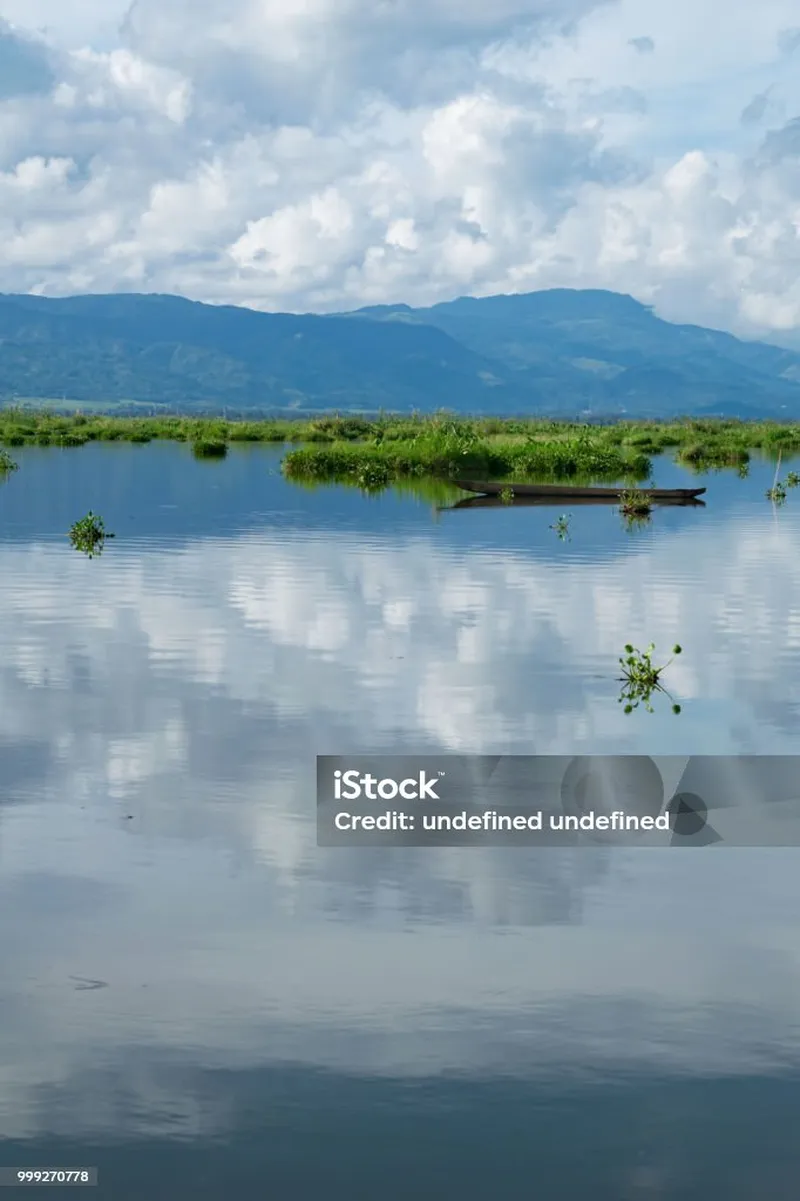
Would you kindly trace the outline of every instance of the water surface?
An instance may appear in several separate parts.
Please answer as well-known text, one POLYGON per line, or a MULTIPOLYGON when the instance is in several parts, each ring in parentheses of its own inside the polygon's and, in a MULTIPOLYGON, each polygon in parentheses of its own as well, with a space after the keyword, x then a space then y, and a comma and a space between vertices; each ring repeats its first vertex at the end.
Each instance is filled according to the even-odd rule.
MULTIPOLYGON (((567 543, 549 527, 568 506, 436 513, 413 497, 291 487, 279 477, 279 451, 242 447, 221 463, 196 463, 181 445, 24 450, 0 501, 0 1163, 99 1166, 99 1195, 116 1201, 213 1199, 315 1201, 538 1197, 562 1200, 794 1198, 800 1163, 792 1112, 800 1097, 799 850, 323 850, 315 847, 314 756, 318 753, 794 753, 800 692, 800 495, 776 511, 764 498, 775 468, 756 464, 749 479, 711 475, 704 509, 660 509, 647 529, 627 534, 612 507, 574 509, 567 543), (615 678, 624 642, 685 647, 667 679, 684 712, 622 713, 615 678), (91 507, 117 536, 99 560, 71 551, 64 531, 91 507)), ((659 465, 658 484, 687 483, 685 472, 659 465)))

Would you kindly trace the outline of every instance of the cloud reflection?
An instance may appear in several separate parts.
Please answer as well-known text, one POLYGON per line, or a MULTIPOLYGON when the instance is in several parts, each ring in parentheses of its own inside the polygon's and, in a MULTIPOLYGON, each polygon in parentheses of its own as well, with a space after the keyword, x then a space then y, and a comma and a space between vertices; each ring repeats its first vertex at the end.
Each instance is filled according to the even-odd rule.
MULTIPOLYGON (((567 1064, 650 1063, 698 1073, 765 1068, 796 1056, 800 958, 792 931, 798 891, 789 857, 731 850, 697 859, 636 852, 322 851, 315 847, 313 755, 346 751, 605 752, 696 753, 793 749, 798 690, 800 531, 791 518, 776 526, 768 515, 709 522, 611 554, 478 549, 458 554, 432 534, 373 539, 285 531, 154 547, 117 545, 100 563, 80 560, 63 547, 8 544, 0 547, 0 759, 4 774, 0 834, 0 955, 9 968, 0 989, 6 1017, 0 1035, 2 1127, 22 1135, 36 1128, 35 1089, 123 1055, 121 1047, 192 1048, 198 1062, 288 1059, 340 1069, 424 1074, 454 1069, 531 1073, 567 1064), (686 647, 669 680, 691 722, 657 714, 632 723, 616 704, 615 666, 625 640, 686 647), (74 975, 105 980, 101 992, 75 992, 74 975)), ((100 1101, 73 1118, 87 1126, 111 1120, 100 1101)), ((130 1085, 160 1103, 146 1078, 130 1085)))

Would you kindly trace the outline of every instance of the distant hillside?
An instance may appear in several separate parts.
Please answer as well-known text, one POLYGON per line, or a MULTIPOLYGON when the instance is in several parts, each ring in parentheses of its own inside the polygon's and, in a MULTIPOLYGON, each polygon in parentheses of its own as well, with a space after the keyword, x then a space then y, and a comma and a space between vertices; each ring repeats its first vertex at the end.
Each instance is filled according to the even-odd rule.
POLYGON ((403 410, 437 405, 475 410, 504 411, 524 403, 524 390, 509 384, 515 373, 487 361, 433 326, 405 327, 310 315, 266 314, 243 308, 206 305, 174 296, 113 294, 55 299, 25 296, 0 296, 0 397, 38 397, 93 401, 141 401, 189 408, 229 406, 271 409, 388 408, 403 410))
POLYGON ((708 413, 742 416, 800 417, 800 354, 761 343, 747 343, 721 332, 665 322, 630 297, 610 292, 557 290, 518 295, 462 299, 424 309, 390 305, 327 316, 262 313, 238 307, 205 305, 174 296, 123 294, 56 299, 0 294, 0 401, 37 398, 112 405, 139 402, 178 409, 347 410, 429 411, 444 407, 467 413, 662 416, 708 413))
POLYGON ((598 290, 555 289, 525 294, 460 299, 417 310, 405 305, 366 307, 351 315, 377 322, 423 326, 432 324, 465 346, 508 369, 549 407, 559 398, 579 397, 583 405, 595 409, 659 415, 707 411, 735 416, 800 415, 800 354, 763 343, 742 341, 729 334, 696 326, 668 323, 629 296, 598 290))

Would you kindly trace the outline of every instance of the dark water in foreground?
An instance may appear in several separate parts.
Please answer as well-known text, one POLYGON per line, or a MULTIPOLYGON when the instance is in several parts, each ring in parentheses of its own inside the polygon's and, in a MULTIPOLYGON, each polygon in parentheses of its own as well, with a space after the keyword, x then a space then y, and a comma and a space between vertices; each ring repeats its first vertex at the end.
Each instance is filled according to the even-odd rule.
MULTIPOLYGON (((575 508, 565 543, 548 527, 568 506, 433 514, 413 498, 367 500, 341 489, 304 492, 281 481, 274 452, 240 451, 223 463, 196 464, 181 446, 155 446, 25 452, 0 501, 0 1165, 100 1167, 98 1196, 121 1201, 400 1201, 404 1198, 737 1201, 795 1199, 800 1168, 795 1112, 800 1101, 800 850, 319 850, 314 843, 314 754, 347 751, 749 753, 797 750, 800 673, 800 494, 776 513, 763 498, 774 469, 710 477, 707 508, 658 511, 649 530, 627 535, 612 508, 575 508), (684 711, 622 714, 614 678, 624 642, 685 647, 667 680, 684 711), (92 562, 71 551, 63 532, 92 506, 118 537, 92 562)), ((659 484, 685 478, 665 466, 659 484)))

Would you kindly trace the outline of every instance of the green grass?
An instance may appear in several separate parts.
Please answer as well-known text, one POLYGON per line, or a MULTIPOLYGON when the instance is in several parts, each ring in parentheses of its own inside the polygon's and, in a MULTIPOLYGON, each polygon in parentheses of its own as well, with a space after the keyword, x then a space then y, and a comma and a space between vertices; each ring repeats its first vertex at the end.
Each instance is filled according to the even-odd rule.
POLYGON ((289 418, 268 417, 229 421, 219 416, 117 416, 88 407, 70 414, 41 406, 0 408, 0 447, 49 446, 76 448, 92 442, 145 443, 156 440, 185 442, 202 458, 221 458, 235 444, 268 444, 294 446, 283 458, 284 476, 299 483, 349 483, 371 492, 424 477, 446 481, 465 476, 506 481, 517 479, 639 482, 649 475, 651 456, 672 451, 677 462, 694 471, 734 469, 744 475, 753 450, 774 458, 800 453, 800 424, 688 419, 670 422, 630 421, 601 426, 541 419, 463 419, 448 413, 368 416, 327 414, 289 418))
POLYGON ((628 489, 620 494, 620 511, 625 517, 634 518, 646 517, 651 513, 653 506, 651 499, 640 489, 628 489))
POLYGON ((507 479, 619 478, 642 479, 650 473, 648 457, 634 448, 621 447, 609 442, 600 430, 596 433, 578 428, 568 437, 541 438, 534 433, 487 434, 475 423, 446 417, 415 423, 389 424, 369 440, 351 441, 336 440, 325 446, 307 446, 288 452, 283 462, 283 472, 288 479, 351 483, 361 486, 384 487, 396 480, 422 475, 451 481, 460 478, 507 479))
POLYGON ((192 442, 192 451, 195 457, 199 459, 221 459, 226 457, 228 450, 228 442, 222 437, 214 438, 206 437, 197 439, 192 442))

